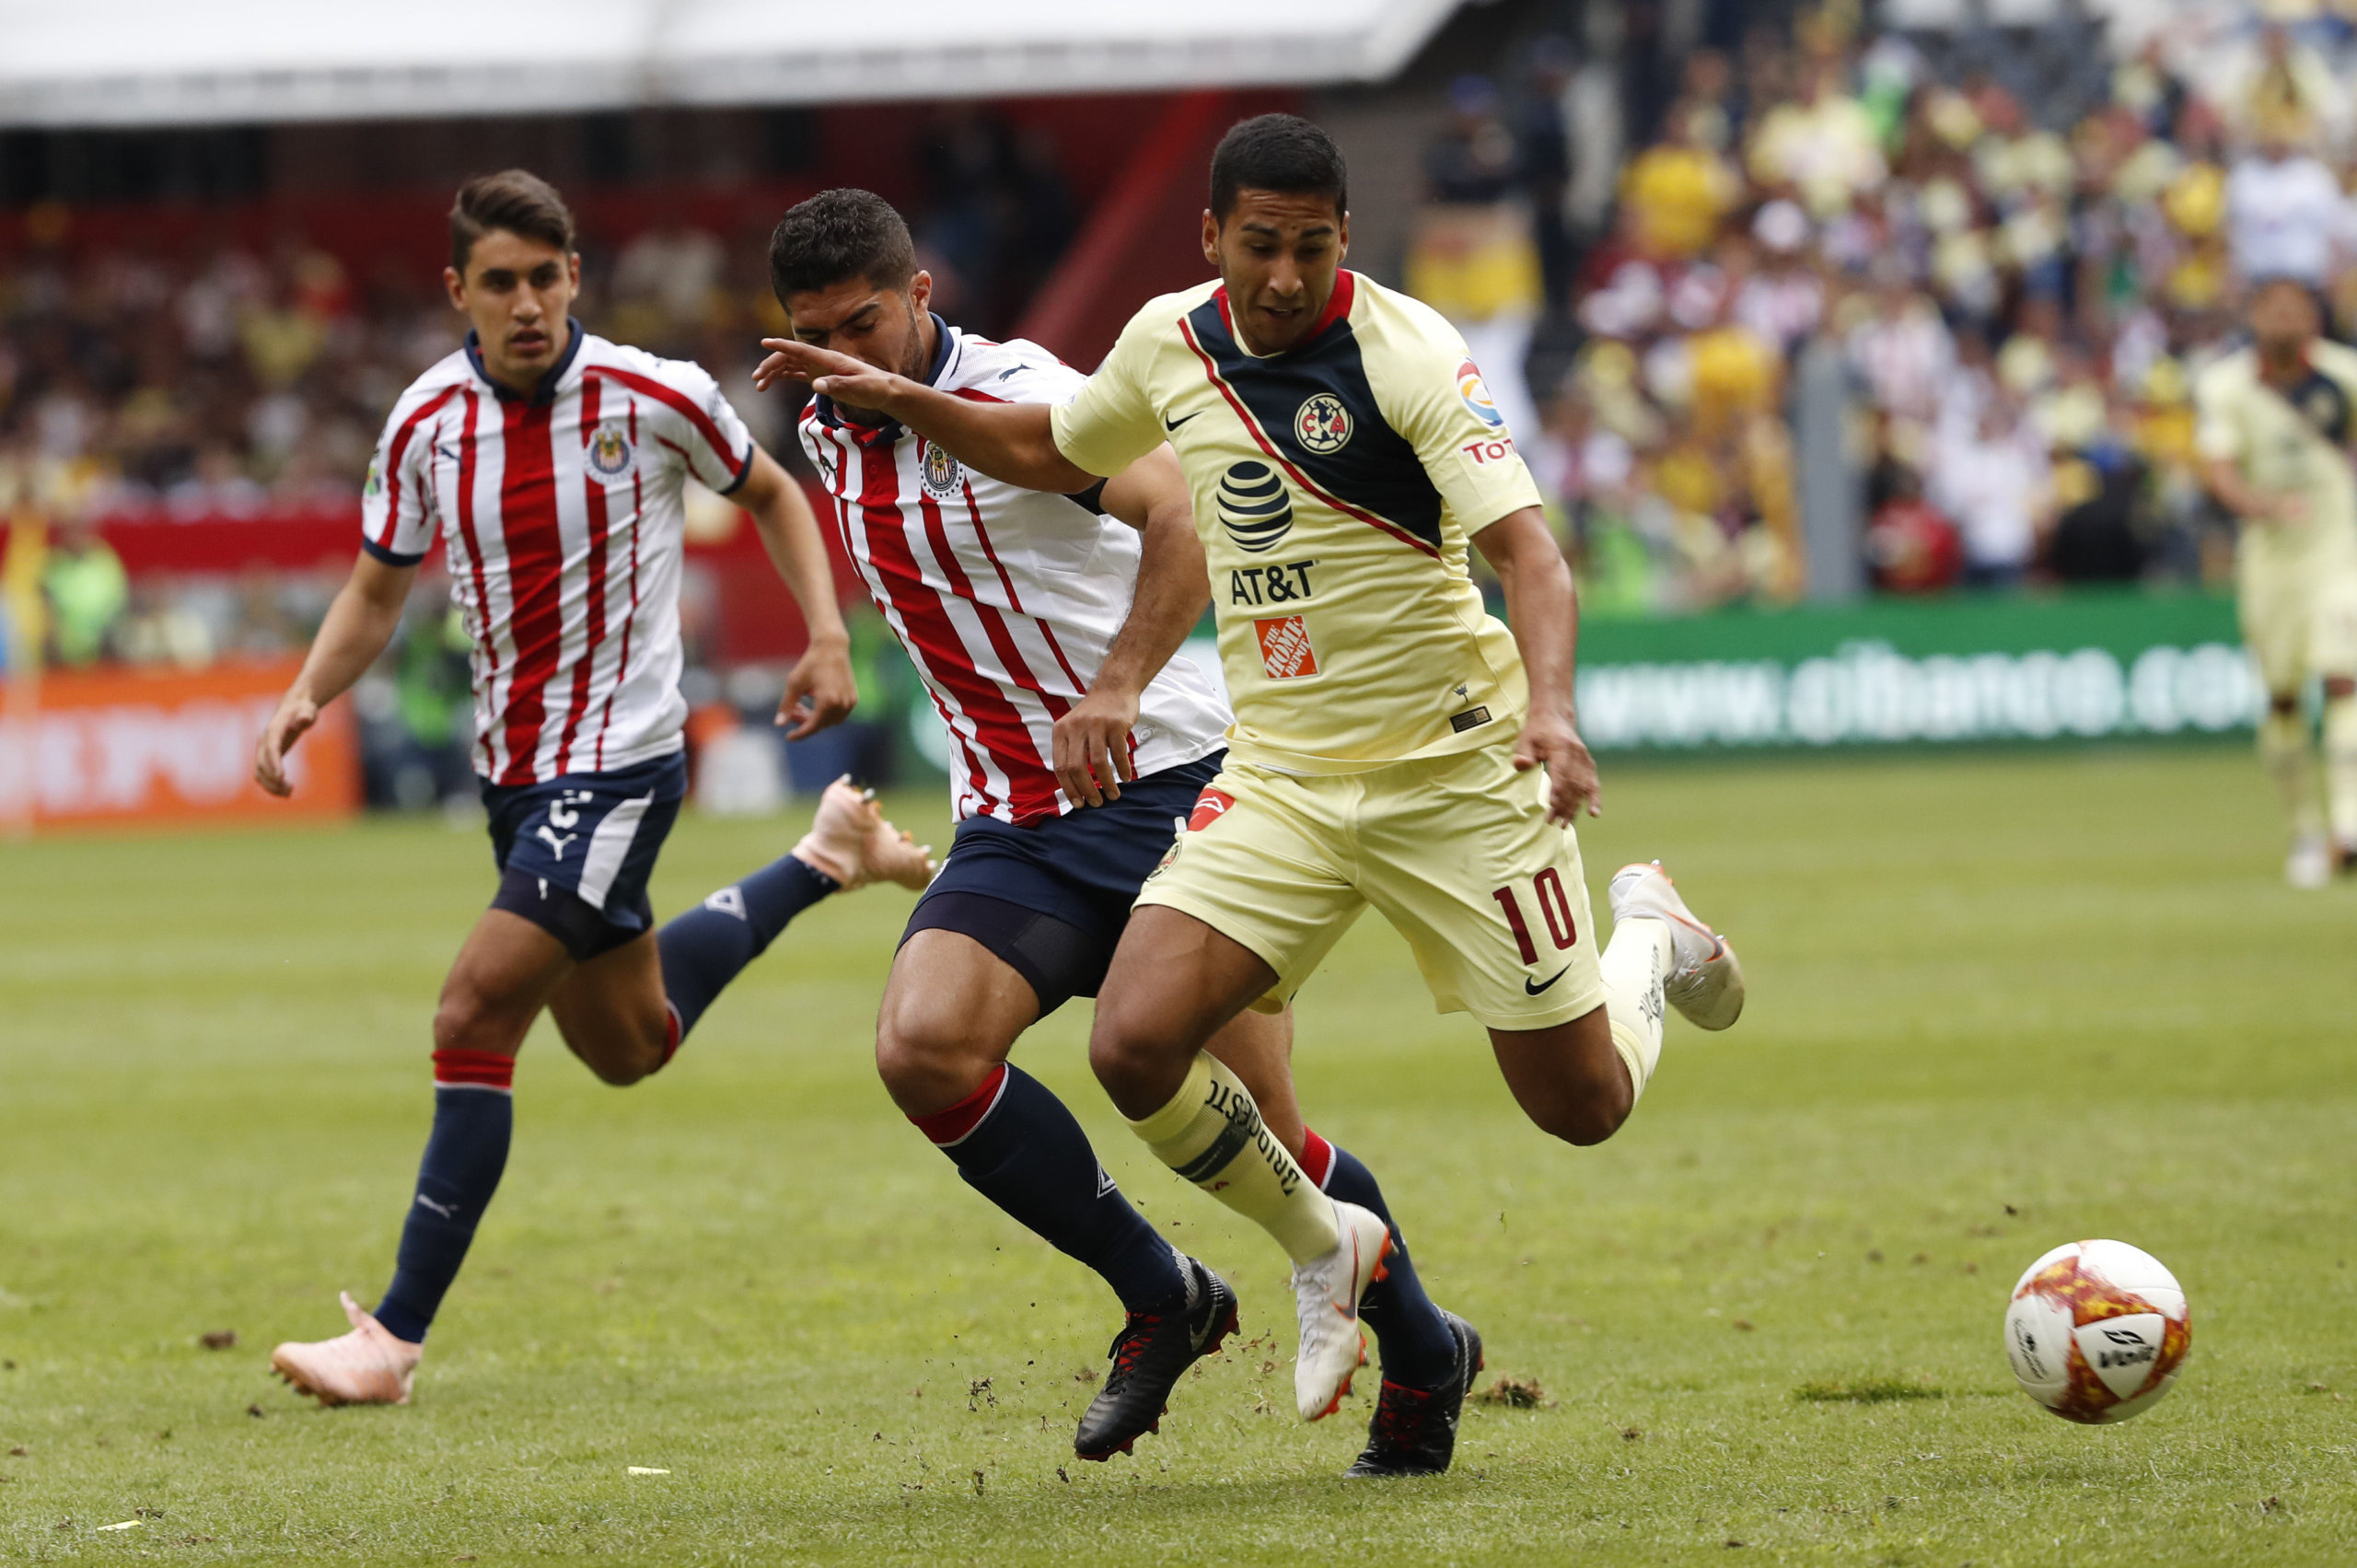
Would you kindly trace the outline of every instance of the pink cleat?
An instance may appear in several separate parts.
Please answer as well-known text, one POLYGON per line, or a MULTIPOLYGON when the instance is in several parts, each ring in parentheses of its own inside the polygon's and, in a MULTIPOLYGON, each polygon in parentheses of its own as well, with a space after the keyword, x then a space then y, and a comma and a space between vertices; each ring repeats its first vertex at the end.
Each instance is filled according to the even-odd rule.
POLYGON ((917 845, 911 835, 896 829, 882 815, 872 790, 854 788, 846 774, 825 788, 810 831, 794 848, 795 856, 839 883, 846 891, 886 880, 918 891, 925 888, 937 869, 928 846, 917 845))
POLYGON ((353 1327, 347 1334, 321 1342, 281 1343, 273 1353, 272 1366, 296 1391, 314 1397, 328 1407, 350 1404, 407 1404, 413 1376, 422 1356, 422 1345, 398 1339, 345 1292, 340 1294, 340 1301, 353 1327))

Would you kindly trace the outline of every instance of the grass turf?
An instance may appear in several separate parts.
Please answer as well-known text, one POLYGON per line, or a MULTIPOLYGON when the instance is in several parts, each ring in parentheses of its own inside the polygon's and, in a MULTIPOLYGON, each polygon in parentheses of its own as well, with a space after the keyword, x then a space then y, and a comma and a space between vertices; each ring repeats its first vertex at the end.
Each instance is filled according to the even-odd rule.
MULTIPOLYGON (((264 1376, 271 1343, 339 1330, 334 1288, 381 1289, 426 1117, 425 1021, 441 970, 491 884, 481 837, 412 820, 282 835, 55 840, 0 849, 0 1553, 21 1559, 951 1563, 1508 1562, 2208 1563, 2346 1562, 2357 1535, 2357 1286, 2349 1265, 2357 898, 2283 889, 2274 812, 2240 752, 2200 750, 1609 772, 1608 817, 1583 830, 1592 881, 1634 854, 1665 854, 1700 908, 1742 944, 1755 993, 1739 1029, 1708 1038, 1674 1022, 1660 1076, 1628 1129, 1593 1152, 1551 1145, 1519 1120, 1469 1021, 1434 1016, 1396 937, 1364 921, 1303 999, 1297 1070, 1312 1120, 1380 1174, 1435 1294, 1484 1330, 1493 1371, 1543 1385, 1542 1403, 1469 1411, 1454 1474, 1434 1482, 1342 1483, 1368 1406, 1306 1429, 1290 1413, 1289 1307, 1275 1249, 1149 1163, 1086 1077, 1083 1003, 1029 1037, 1020 1058, 1072 1102, 1128 1191, 1240 1286, 1247 1340, 1181 1387, 1164 1434, 1106 1467, 1074 1462, 1068 1438, 1116 1316, 1102 1286, 991 1210, 889 1109, 867 1061, 873 1005, 908 896, 874 890, 809 912, 714 1009, 672 1071, 629 1092, 598 1086, 543 1027, 523 1057, 515 1157, 406 1410, 314 1410, 264 1376), (2037 1411, 2011 1387, 1998 1328, 2014 1273, 2053 1242, 2095 1235, 2134 1240, 2174 1266, 2195 1304, 2193 1359, 2169 1400, 2119 1429, 2078 1429, 2037 1411)), ((790 842, 794 825, 687 821, 663 860, 657 906, 672 910, 790 842)), ((899 799, 903 819, 938 820, 938 799, 899 799)))

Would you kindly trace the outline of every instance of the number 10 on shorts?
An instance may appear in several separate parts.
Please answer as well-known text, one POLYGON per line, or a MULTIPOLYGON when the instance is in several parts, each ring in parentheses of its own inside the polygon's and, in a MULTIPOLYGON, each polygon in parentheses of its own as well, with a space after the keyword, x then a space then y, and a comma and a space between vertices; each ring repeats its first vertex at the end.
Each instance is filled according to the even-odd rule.
MULTIPOLYGON (((1573 947, 1578 938, 1570 905, 1558 868, 1549 866, 1538 873, 1531 889, 1555 948, 1560 951, 1573 947)), ((1540 957, 1515 889, 1511 885, 1496 889, 1492 895, 1500 903, 1525 965, 1535 965, 1540 957)))

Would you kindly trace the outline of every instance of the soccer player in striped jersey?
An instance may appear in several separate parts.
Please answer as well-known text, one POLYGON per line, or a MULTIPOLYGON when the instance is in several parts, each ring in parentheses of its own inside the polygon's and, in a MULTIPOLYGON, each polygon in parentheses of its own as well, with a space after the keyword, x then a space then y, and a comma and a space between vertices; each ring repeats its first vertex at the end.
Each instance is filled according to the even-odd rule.
MULTIPOLYGON (((914 663, 952 738, 956 838, 940 875, 912 913, 879 1010, 877 1066, 895 1101, 984 1197, 1106 1279, 1129 1314, 1110 1350, 1113 1366, 1074 1434, 1080 1456, 1103 1460, 1155 1427, 1176 1380, 1235 1323, 1236 1295, 1215 1273, 1163 1241, 1109 1179, 1071 1111, 1007 1058, 1023 1030, 1074 995, 1095 996, 1137 894, 1221 766, 1231 713, 1207 677, 1177 651, 1206 605, 1203 559, 1183 473, 1159 443, 1105 479, 1081 479, 1066 494, 999 483, 876 411, 819 397, 802 416, 802 443, 824 478, 845 549, 914 663)), ((899 214, 871 192, 837 189, 794 208, 772 239, 772 283, 797 340, 979 403, 1051 401, 1074 395, 1086 378, 1034 343, 995 343, 953 326, 930 310, 931 286, 899 214)), ((1248 1014, 1212 1033, 1206 1049, 1251 1090, 1259 1109, 1229 1125, 1233 1144, 1266 1147, 1338 1222, 1318 1248, 1350 1275, 1373 1271, 1389 1243, 1387 1271, 1364 1300, 1389 1376, 1429 1387, 1452 1376, 1458 1357, 1446 1318, 1425 1297, 1375 1179, 1358 1161, 1304 1127, 1289 1077, 1291 1016, 1248 1014)), ((1354 1325, 1348 1369, 1311 1365, 1305 1415, 1329 1413, 1358 1361, 1354 1325)))
MULTIPOLYGON (((1458 335, 1432 308, 1346 271, 1348 183, 1340 149, 1309 122, 1271 114, 1232 127, 1214 154, 1202 246, 1219 280, 1148 302, 1075 392, 1051 401, 977 401, 783 339, 754 380, 801 374, 825 395, 877 409, 977 470, 1033 488, 1077 490, 1169 443, 1189 480, 1236 717, 1224 766, 1139 900, 1103 984, 1090 1050, 1100 1082, 1157 1157, 1281 1241, 1302 1269, 1345 1227, 1287 1163, 1228 1136, 1256 1092, 1202 1048, 1246 1010, 1280 1010, 1369 904, 1406 937, 1439 1007, 1480 1019, 1511 1092, 1541 1130, 1575 1144, 1607 1139, 1631 1113, 1659 1058, 1665 1003, 1706 1028, 1735 1023, 1745 992, 1732 948, 1690 912, 1656 864, 1626 866, 1610 880, 1616 929, 1599 954, 1572 820, 1597 798, 1596 770, 1572 721, 1575 611, 1571 577, 1525 467, 1458 335), (1467 565, 1477 548, 1500 575, 1511 626, 1490 617, 1467 565)), ((1445 1469, 1480 1344, 1469 1326, 1450 1318, 1460 1350, 1442 1384, 1417 1389, 1387 1377, 1358 1475, 1445 1469)), ((1339 1368, 1358 1348, 1347 1313, 1320 1312, 1303 1292, 1301 1363, 1339 1368)), ((1333 1305, 1346 1307, 1349 1281, 1334 1277, 1333 1305)))
POLYGON ((870 798, 841 783, 826 792, 812 830, 792 851, 655 931, 646 881, 686 790, 679 595, 683 561, 683 486, 692 477, 745 507, 808 623, 810 646, 789 676, 778 719, 796 738, 840 721, 855 701, 843 627, 821 536, 802 491, 756 443, 706 371, 589 335, 568 313, 580 279, 572 216, 555 190, 516 169, 468 183, 453 206, 447 293, 473 325, 463 347, 427 370, 395 404, 364 489, 362 554, 259 743, 255 775, 272 794, 290 793, 284 759, 325 705, 354 684, 391 639, 420 563, 439 533, 447 553, 453 594, 473 643, 474 749, 500 884, 449 970, 432 1025, 435 1112, 389 1285, 372 1314, 342 1296, 351 1331, 331 1340, 278 1345, 273 1365, 296 1388, 329 1403, 406 1403, 424 1337, 499 1181, 510 1147, 514 1058, 544 1007, 572 1051, 604 1082, 628 1086, 664 1067, 716 994, 800 912, 835 891, 885 879, 921 889, 932 869, 925 853, 885 822, 870 798))

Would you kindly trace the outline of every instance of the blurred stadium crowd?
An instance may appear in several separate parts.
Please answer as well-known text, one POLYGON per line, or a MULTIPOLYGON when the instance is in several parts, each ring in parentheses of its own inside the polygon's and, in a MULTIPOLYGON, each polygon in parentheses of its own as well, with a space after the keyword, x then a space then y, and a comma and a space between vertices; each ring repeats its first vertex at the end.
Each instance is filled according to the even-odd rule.
MULTIPOLYGON (((1591 615, 1655 614, 1799 598, 1808 582, 1812 447, 1825 445, 1859 531, 1862 575, 1889 593, 2079 581, 2221 581, 2233 537, 2192 472, 2190 375, 2232 331, 2238 278, 2289 271, 2315 284, 2343 330, 2357 322, 2351 180, 2357 178, 2357 29, 2330 8, 2293 26, 2215 6, 2207 34, 2106 53, 2090 24, 2016 30, 1959 49, 1956 35, 1873 29, 1840 2, 1818 9, 1732 7, 1738 41, 1644 55, 1608 24, 1636 8, 1587 6, 1580 39, 1527 34, 1484 75, 1434 75, 1416 212, 1391 254, 1365 246, 1353 261, 1427 299, 1458 322, 1551 498, 1591 615), (1810 398, 1832 412, 1832 442, 1796 440, 1810 398)), ((53 522, 41 570, 48 660, 178 663, 299 648, 334 582, 296 573, 137 581, 91 522, 349 514, 383 412, 413 374, 454 346, 455 319, 424 268, 367 272, 294 231, 267 245, 87 245, 65 205, 30 207, 0 261, 0 515, 35 510, 53 522)), ((1077 230, 1080 206, 1051 147, 979 108, 942 110, 917 145, 915 222, 945 308, 988 332, 1010 329, 1077 230)), ((596 331, 712 366, 772 449, 795 462, 786 406, 743 385, 758 336, 782 327, 762 268, 767 210, 720 234, 659 204, 630 230, 586 226, 584 314, 596 331)), ((435 619, 406 645, 424 731, 455 720, 464 675, 435 619)))

